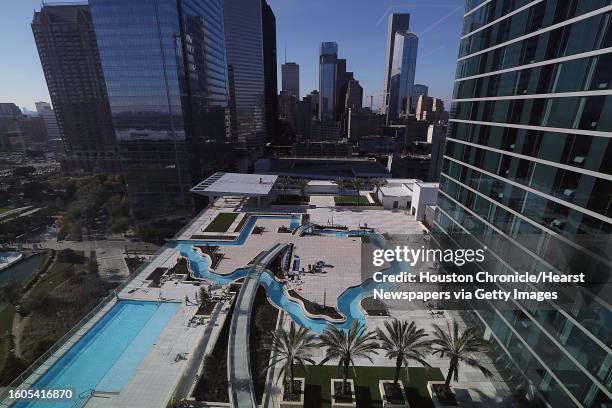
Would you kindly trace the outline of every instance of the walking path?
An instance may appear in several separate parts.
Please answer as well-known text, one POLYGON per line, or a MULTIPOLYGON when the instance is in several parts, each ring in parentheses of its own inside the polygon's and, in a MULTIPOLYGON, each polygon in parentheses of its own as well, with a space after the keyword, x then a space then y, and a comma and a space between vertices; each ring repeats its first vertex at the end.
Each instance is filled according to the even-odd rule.
POLYGON ((231 323, 228 345, 228 377, 230 406, 239 408, 257 407, 250 367, 249 356, 249 329, 251 310, 259 283, 260 276, 269 263, 287 247, 288 243, 280 244, 276 243, 255 266, 256 272, 247 277, 237 298, 231 323))

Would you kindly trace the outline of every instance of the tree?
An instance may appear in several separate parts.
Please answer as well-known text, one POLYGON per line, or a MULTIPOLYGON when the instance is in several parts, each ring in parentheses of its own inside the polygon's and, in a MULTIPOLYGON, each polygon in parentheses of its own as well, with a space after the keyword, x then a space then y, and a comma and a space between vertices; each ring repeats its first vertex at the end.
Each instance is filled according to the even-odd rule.
POLYGON ((281 190, 282 194, 284 197, 287 189, 291 184, 292 180, 290 177, 286 176, 282 176, 277 179, 277 183, 279 186, 281 190))
POLYGON ((452 329, 449 321, 445 329, 436 324, 433 324, 434 330, 433 335, 435 339, 432 341, 433 349, 433 354, 439 354, 441 358, 450 357, 450 366, 446 377, 445 384, 448 388, 452 379, 458 382, 458 376, 460 363, 464 363, 471 367, 477 368, 486 376, 490 377, 492 373, 478 361, 477 355, 489 351, 489 344, 479 335, 476 327, 469 326, 460 332, 458 322, 453 320, 452 329))
POLYGON ((351 183, 352 187, 356 189, 357 191, 357 205, 361 204, 360 203, 360 193, 363 188, 364 184, 363 180, 362 180, 358 178, 354 178, 351 183))
POLYGON ((373 363, 371 354, 377 354, 378 344, 375 343, 375 336, 374 332, 365 332, 364 326, 355 320, 348 331, 340 329, 333 325, 328 325, 321 337, 320 345, 327 348, 325 357, 320 364, 323 364, 330 360, 338 360, 338 369, 342 376, 342 384, 340 392, 343 396, 347 390, 349 367, 355 367, 354 359, 359 357, 366 358, 373 363))
POLYGON ((298 188, 300 191, 301 197, 301 201, 304 202, 305 190, 308 184, 308 181, 305 179, 301 178, 297 180, 296 184, 298 188))
POLYGON ((341 195, 342 197, 345 187, 346 189, 346 183, 343 178, 339 177, 334 182, 338 187, 340 197, 341 195))
POLYGON ((406 367, 406 379, 409 380, 408 367, 410 359, 416 361, 427 367, 431 367, 425 360, 425 356, 431 349, 431 342, 423 339, 428 336, 423 329, 417 329, 414 322, 402 321, 395 319, 391 322, 385 320, 384 324, 386 331, 376 328, 377 336, 380 341, 380 346, 386 353, 386 357, 390 359, 395 359, 396 365, 394 384, 398 384, 401 369, 404 364, 406 367))
POLYGON ((0 288, 0 300, 8 303, 12 305, 16 305, 19 301, 21 296, 19 286, 16 284, 11 282, 4 285, 0 288))
POLYGON ((283 363, 279 371, 278 378, 282 375, 286 384, 289 379, 288 390, 289 395, 293 394, 294 377, 296 364, 304 370, 306 370, 306 363, 313 365, 316 363, 312 360, 312 351, 318 346, 314 340, 314 336, 310 334, 309 330, 303 327, 296 328, 296 324, 292 321, 288 332, 283 328, 278 329, 273 336, 271 346, 275 355, 270 363, 264 370, 264 371, 279 363, 283 363))
POLYGON ((371 183, 375 188, 375 194, 378 195, 380 188, 386 186, 388 183, 386 179, 380 178, 374 178, 371 183))

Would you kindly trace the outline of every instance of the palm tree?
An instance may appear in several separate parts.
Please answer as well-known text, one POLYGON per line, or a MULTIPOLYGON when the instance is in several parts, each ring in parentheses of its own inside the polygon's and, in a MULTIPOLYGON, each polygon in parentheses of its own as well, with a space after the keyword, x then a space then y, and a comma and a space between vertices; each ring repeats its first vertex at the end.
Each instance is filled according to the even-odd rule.
POLYGON ((388 183, 389 182, 385 179, 381 178, 376 178, 371 181, 372 184, 375 188, 375 193, 377 197, 380 187, 386 186, 388 183))
POLYGON ((302 204, 304 200, 305 190, 305 189, 308 184, 308 180, 301 178, 297 180, 296 184, 301 194, 301 198, 302 204))
POLYGON ((432 341, 433 349, 433 355, 438 354, 443 358, 450 357, 450 366, 446 377, 445 384, 448 388, 452 379, 458 382, 459 363, 464 363, 471 367, 477 368, 486 376, 492 376, 492 373, 478 361, 476 354, 486 353, 489 349, 489 344, 479 335, 476 327, 469 326, 460 333, 457 321, 453 320, 453 324, 452 329, 449 321, 445 329, 436 324, 433 324, 434 330, 433 335, 435 339, 432 341))
POLYGON ((357 195, 357 205, 361 204, 360 203, 360 194, 362 187, 363 189, 364 184, 363 180, 362 180, 358 178, 354 178, 351 183, 352 187, 356 189, 358 194, 357 195))
POLYGON ((293 392, 295 365, 297 365, 306 371, 306 363, 313 365, 316 363, 311 359, 312 351, 317 345, 312 334, 310 334, 309 330, 303 327, 296 328, 296 324, 292 321, 288 332, 282 327, 274 333, 271 346, 274 352, 275 356, 270 363, 264 370, 264 371, 280 362, 283 364, 278 374, 278 379, 282 375, 286 384, 288 379, 290 380, 288 386, 288 392, 291 396, 293 392))
POLYGON ((285 196, 286 189, 288 188, 292 181, 291 177, 283 176, 277 179, 277 183, 279 184, 282 194, 282 196, 285 196))
POLYGON ((333 325, 328 325, 321 337, 321 346, 327 347, 326 356, 319 364, 323 364, 328 361, 334 359, 338 359, 338 369, 342 376, 342 385, 340 391, 341 395, 344 395, 347 388, 349 368, 355 366, 354 359, 359 357, 366 358, 373 363, 371 356, 373 354, 377 354, 378 344, 374 343, 375 337, 374 332, 365 332, 364 327, 355 320, 348 331, 340 329, 333 325))
POLYGON ((384 324, 386 332, 377 327, 376 333, 381 343, 381 348, 386 351, 387 358, 396 360, 396 367, 394 380, 394 384, 398 384, 402 365, 406 365, 406 378, 408 381, 408 367, 410 359, 416 361, 429 368, 430 364, 425 361, 425 356, 431 349, 431 341, 423 340, 428 336, 423 328, 418 330, 414 322, 402 321, 395 319, 391 322, 385 320, 384 324))
POLYGON ((345 187, 346 187, 346 183, 343 178, 339 177, 334 182, 338 187, 340 197, 341 195, 342 197, 345 187))

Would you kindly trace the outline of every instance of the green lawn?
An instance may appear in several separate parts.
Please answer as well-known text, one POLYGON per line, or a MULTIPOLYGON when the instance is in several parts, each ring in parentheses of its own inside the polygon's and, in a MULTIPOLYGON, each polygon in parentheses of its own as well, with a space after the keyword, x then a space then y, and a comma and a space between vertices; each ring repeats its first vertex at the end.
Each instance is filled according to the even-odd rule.
MULTIPOLYGON (((355 369, 356 377, 351 369, 350 376, 354 381, 356 390, 357 407, 368 408, 383 407, 377 382, 382 379, 393 379, 395 369, 391 367, 380 367, 360 366, 355 369)), ((331 407, 330 390, 330 378, 341 378, 336 366, 310 366, 306 375, 305 408, 326 408, 331 407)), ((405 368, 401 373, 405 389, 411 408, 434 408, 426 387, 427 381, 434 381, 445 380, 439 368, 409 367, 410 381, 406 382, 405 368)), ((303 377, 303 372, 297 372, 296 376, 303 377)))
POLYGON ((203 232, 226 232, 230 226, 238 216, 238 213, 219 213, 206 228, 203 232))
POLYGON ((9 208, 0 208, 0 214, 2 214, 3 213, 12 210, 9 208))
MULTIPOLYGON (((356 205, 357 203, 357 196, 352 196, 346 195, 348 196, 335 196, 334 198, 335 204, 339 205, 340 204, 351 204, 356 205)), ((367 197, 363 196, 359 196, 359 205, 368 205, 370 204, 367 197)))

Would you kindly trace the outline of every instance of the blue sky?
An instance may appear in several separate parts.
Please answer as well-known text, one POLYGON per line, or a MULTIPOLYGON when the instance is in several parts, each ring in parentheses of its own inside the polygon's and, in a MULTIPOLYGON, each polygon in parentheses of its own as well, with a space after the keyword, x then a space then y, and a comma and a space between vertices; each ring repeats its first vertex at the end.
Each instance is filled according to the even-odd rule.
MULTIPOLYGON (((303 95, 318 87, 318 48, 321 41, 337 41, 339 48, 339 57, 347 59, 347 69, 354 72, 364 89, 364 95, 377 94, 382 92, 384 76, 387 22, 386 18, 390 12, 411 12, 411 31, 420 35, 416 74, 416 82, 430 86, 430 95, 440 97, 448 103, 451 95, 463 12, 464 0, 420 0, 412 1, 390 0, 267 0, 276 14, 278 58, 279 65, 284 61, 285 47, 287 51, 287 60, 300 64, 300 90, 303 95)), ((30 27, 33 11, 41 6, 41 0, 5 0, 0 27, 0 51, 3 61, 0 65, 0 102, 10 102, 33 109, 35 100, 49 101, 48 93, 30 27)), ((375 108, 382 98, 378 97, 373 99, 375 108)), ((369 98, 364 98, 364 105, 369 106, 369 98)))

